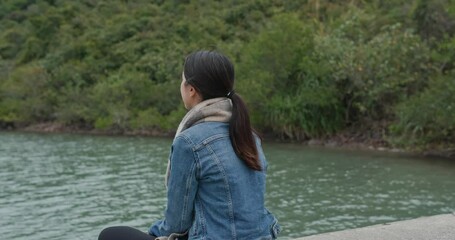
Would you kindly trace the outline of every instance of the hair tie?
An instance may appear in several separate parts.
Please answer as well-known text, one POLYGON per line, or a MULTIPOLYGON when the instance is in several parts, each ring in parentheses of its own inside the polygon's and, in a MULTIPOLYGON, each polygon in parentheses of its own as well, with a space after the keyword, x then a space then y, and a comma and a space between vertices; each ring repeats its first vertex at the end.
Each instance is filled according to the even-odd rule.
POLYGON ((226 97, 228 98, 232 98, 232 97, 235 93, 234 89, 233 91, 232 89, 231 91, 227 93, 226 97))

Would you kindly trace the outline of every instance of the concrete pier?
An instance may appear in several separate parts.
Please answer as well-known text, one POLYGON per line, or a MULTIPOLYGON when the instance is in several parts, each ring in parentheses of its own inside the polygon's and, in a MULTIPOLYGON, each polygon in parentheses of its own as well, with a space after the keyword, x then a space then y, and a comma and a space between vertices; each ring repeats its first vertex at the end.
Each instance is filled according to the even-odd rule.
POLYGON ((455 213, 451 214, 446 214, 427 217, 423 217, 415 219, 376 225, 360 228, 340 231, 298 238, 297 240, 409 240, 455 240, 455 213))

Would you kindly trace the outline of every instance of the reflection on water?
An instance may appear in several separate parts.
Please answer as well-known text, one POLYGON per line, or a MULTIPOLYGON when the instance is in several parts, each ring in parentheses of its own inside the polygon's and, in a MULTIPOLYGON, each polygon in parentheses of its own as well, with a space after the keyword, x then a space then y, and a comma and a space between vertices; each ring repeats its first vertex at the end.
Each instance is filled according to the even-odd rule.
MULTIPOLYGON (((161 217, 166 203, 163 179, 171 139, 153 138, 31 134, 0 132, 0 236, 4 239, 95 239, 102 228, 114 225, 127 225, 146 230, 153 221, 161 217)), ((455 211, 455 164, 449 161, 410 158, 393 154, 304 148, 298 145, 264 144, 269 163, 267 206, 278 217, 283 228, 283 239, 418 217, 455 211)))

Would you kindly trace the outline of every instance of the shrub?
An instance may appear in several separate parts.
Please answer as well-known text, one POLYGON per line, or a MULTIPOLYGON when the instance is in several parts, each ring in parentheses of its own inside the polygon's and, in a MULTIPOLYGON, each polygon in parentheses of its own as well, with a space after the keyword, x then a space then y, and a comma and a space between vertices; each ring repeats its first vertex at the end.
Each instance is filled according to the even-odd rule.
POLYGON ((440 143, 444 142, 451 143, 455 143, 455 71, 450 74, 438 76, 431 80, 429 86, 425 91, 410 98, 398 105, 396 109, 398 121, 390 127, 395 138, 394 140, 397 144, 407 146, 420 146, 427 147, 435 143, 440 143))
POLYGON ((368 122, 380 120, 389 120, 394 118, 393 107, 403 99, 419 91, 426 86, 428 77, 435 72, 429 57, 430 53, 429 49, 412 30, 405 29, 399 24, 385 26, 372 37, 361 30, 355 21, 365 21, 353 14, 351 20, 340 26, 334 31, 328 34, 316 37, 316 51, 321 61, 328 63, 331 78, 337 86, 338 90, 344 94, 343 99, 346 110, 347 122, 368 122), (355 28, 355 35, 350 29, 355 28))
POLYGON ((311 25, 307 25, 294 14, 283 14, 275 17, 271 25, 262 31, 246 48, 241 70, 241 79, 245 81, 240 85, 246 89, 255 89, 246 96, 250 106, 254 109, 253 116, 253 121, 262 127, 271 129, 283 137, 293 139, 303 139, 309 137, 321 136, 333 133, 340 129, 343 125, 342 113, 339 96, 328 77, 327 66, 316 58, 315 47, 312 31, 314 30, 311 25))
POLYGON ((11 118, 21 123, 26 123, 38 121, 47 121, 52 120, 54 107, 52 93, 49 91, 48 84, 50 76, 48 74, 38 63, 32 63, 15 69, 2 85, 2 89, 0 89, 4 110, 5 108, 3 118, 11 118))

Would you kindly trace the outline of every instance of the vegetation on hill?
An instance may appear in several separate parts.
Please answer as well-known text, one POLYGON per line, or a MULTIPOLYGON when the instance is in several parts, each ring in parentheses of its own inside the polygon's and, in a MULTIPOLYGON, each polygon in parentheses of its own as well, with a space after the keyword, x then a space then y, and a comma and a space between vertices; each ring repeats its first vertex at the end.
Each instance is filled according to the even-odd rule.
POLYGON ((237 71, 237 90, 246 100, 250 108, 254 125, 259 129, 284 139, 301 140, 329 137, 347 131, 371 134, 391 145, 430 148, 437 146, 453 147, 455 137, 455 0, 415 0, 365 1, 359 0, 341 1, 319 0, 294 1, 278 0, 213 1, 139 0, 3 0, 0 4, 0 123, 21 126, 45 122, 57 123, 77 128, 119 132, 132 131, 173 131, 184 113, 178 90, 184 56, 197 49, 216 49, 228 55, 235 63, 237 71))

